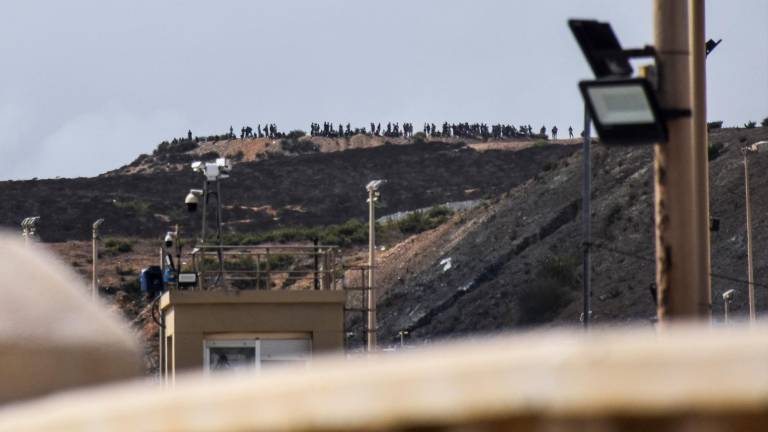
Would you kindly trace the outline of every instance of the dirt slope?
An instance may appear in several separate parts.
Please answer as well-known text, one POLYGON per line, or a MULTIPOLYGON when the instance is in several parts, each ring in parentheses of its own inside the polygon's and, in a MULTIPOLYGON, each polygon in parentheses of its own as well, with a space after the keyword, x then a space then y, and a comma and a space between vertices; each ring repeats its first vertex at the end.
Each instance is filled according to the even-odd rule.
MULTIPOLYGON (((533 325, 578 324, 581 310, 581 196, 581 156, 579 151, 525 183, 509 190, 494 203, 458 216, 449 224, 413 238, 383 254, 379 281, 386 293, 380 301, 382 340, 394 342, 398 331, 408 329, 415 340, 426 340, 533 325), (444 270, 447 257, 451 261, 450 269, 444 270)), ((654 280, 652 147, 607 148, 599 145, 594 148, 593 195, 593 237, 598 246, 593 249, 593 319, 598 323, 636 321, 648 323, 656 310, 648 287, 654 280)), ((768 128, 719 130, 711 135, 710 143, 720 148, 710 164, 711 214, 721 220, 720 231, 712 235, 714 316, 722 316, 721 292, 734 287, 738 292, 735 309, 742 312, 746 306, 746 285, 729 279, 746 279, 743 172, 740 149, 743 145, 768 138, 768 128)), ((761 255, 762 245, 768 245, 768 224, 761 222, 761 214, 768 212, 768 179, 759 174, 768 168, 768 155, 764 153, 751 158, 756 280, 768 278, 768 255, 761 255)), ((768 305, 768 286, 758 288, 758 310, 764 310, 768 305)))

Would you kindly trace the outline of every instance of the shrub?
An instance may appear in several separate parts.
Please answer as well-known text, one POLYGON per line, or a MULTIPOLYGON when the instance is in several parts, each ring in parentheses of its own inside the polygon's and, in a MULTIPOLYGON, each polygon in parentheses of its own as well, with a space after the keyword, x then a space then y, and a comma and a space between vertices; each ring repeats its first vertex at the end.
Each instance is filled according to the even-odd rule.
POLYGON ((395 223, 399 231, 404 234, 417 234, 434 228, 446 222, 453 213, 448 207, 442 206, 435 206, 426 211, 414 211, 395 223))
POLYGON ((232 156, 232 160, 237 161, 241 161, 243 160, 245 156, 243 151, 241 150, 240 150, 233 155, 232 156))
POLYGON ((707 130, 709 131, 714 130, 721 129, 723 124, 723 121, 714 121, 712 122, 708 122, 707 125, 707 130))
POLYGON ((577 272, 577 260, 572 257, 553 256, 545 258, 538 263, 534 281, 520 290, 518 304, 521 324, 531 324, 545 322, 551 320, 558 312, 572 301, 573 291, 579 285, 579 278, 577 272))
POLYGON ((286 135, 287 138, 291 140, 297 140, 300 138, 305 136, 306 134, 304 131, 300 130, 293 130, 286 135))
POLYGON ((755 128, 757 125, 758 124, 754 121, 750 121, 744 124, 744 128, 749 129, 755 128))
POLYGON ((418 144, 422 144, 426 142, 427 138, 426 134, 423 132, 416 132, 418 133, 414 134, 412 138, 414 143, 418 144))
POLYGON ((216 159, 221 157, 219 153, 215 151, 209 151, 200 155, 199 158, 201 160, 211 160, 216 159))
POLYGON ((762 120, 761 125, 763 127, 768 127, 768 117, 767 117, 762 120))
POLYGON ((519 322, 523 325, 541 323, 551 320, 559 311, 570 303, 572 299, 572 293, 567 289, 550 280, 537 280, 532 283, 522 288, 520 291, 518 299, 519 317, 519 322))
POLYGON ((105 241, 104 246, 106 250, 109 254, 115 255, 119 253, 125 253, 133 251, 133 246, 132 242, 122 239, 110 238, 105 241))
POLYGON ((714 160, 718 157, 719 157, 724 146, 722 143, 713 143, 715 144, 710 144, 708 147, 708 160, 710 161, 714 160))
POLYGON ((319 145, 309 140, 285 139, 280 141, 281 149, 288 153, 300 154, 307 153, 314 153, 319 151, 320 149, 319 145))

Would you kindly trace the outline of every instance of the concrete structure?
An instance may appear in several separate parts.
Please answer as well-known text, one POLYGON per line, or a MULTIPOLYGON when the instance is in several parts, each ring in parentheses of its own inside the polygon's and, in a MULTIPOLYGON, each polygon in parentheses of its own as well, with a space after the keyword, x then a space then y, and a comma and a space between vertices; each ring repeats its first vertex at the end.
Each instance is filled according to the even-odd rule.
POLYGON ((255 369, 267 364, 307 361, 313 353, 339 351, 343 350, 343 324, 345 293, 341 290, 232 290, 188 291, 172 290, 164 294, 160 301, 160 307, 165 325, 162 363, 164 375, 173 382, 177 371, 188 370, 208 371, 223 363, 225 368, 237 367, 252 361, 255 369))
POLYGON ((0 403, 17 402, 23 399, 43 396, 62 390, 140 376, 141 370, 141 352, 138 341, 127 323, 117 315, 108 311, 108 305, 91 301, 86 284, 67 266, 45 250, 42 245, 31 243, 27 245, 17 236, 0 235, 0 273, 3 279, 0 291, 0 403))
POLYGON ((423 431, 618 432, 622 431, 687 432, 765 431, 768 418, 768 325, 713 327, 703 323, 694 327, 678 327, 673 323, 661 334, 647 327, 631 329, 595 329, 589 332, 551 330, 435 345, 393 355, 380 353, 365 358, 316 360, 311 368, 284 367, 262 374, 222 375, 212 378, 181 376, 174 388, 163 390, 149 383, 137 383, 90 390, 9 407, 0 412, 0 430, 18 432, 45 431, 122 431, 291 432, 423 431))

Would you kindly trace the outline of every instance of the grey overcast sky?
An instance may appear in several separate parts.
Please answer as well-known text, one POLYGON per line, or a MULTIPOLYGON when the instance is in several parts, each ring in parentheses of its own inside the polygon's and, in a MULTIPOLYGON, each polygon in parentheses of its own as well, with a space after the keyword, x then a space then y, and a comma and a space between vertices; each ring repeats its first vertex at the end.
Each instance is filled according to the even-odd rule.
MULTIPOLYGON (((581 128, 582 106, 576 83, 591 74, 566 25, 567 18, 594 18, 611 22, 625 47, 652 44, 651 0, 481 0, 363 1, 359 0, 187 1, 30 0, 0 2, 0 62, 0 179, 48 178, 58 176, 91 176, 128 163, 141 153, 149 153, 163 139, 185 134, 188 128, 200 135, 219 133, 248 124, 276 123, 281 130, 307 129, 311 121, 349 122, 360 127, 372 121, 411 121, 419 130, 424 121, 480 121, 581 128)), ((768 117, 768 0, 711 0, 707 2, 707 36, 725 40, 708 61, 709 118, 733 125, 768 117)))

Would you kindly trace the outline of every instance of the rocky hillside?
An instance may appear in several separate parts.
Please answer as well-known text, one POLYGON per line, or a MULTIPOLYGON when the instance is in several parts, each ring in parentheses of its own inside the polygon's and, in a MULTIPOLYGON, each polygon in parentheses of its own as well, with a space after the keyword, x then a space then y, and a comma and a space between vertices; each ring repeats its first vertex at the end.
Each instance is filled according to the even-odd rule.
MULTIPOLYGON (((410 239, 382 255, 380 314, 383 341, 395 342, 399 330, 407 330, 416 341, 535 325, 578 324, 581 311, 581 154, 580 150, 470 213, 457 215, 450 223, 410 239)), ((593 319, 598 323, 638 321, 647 323, 656 313, 649 287, 655 281, 653 222, 653 147, 607 147, 596 144, 593 156, 593 209, 592 222, 595 245, 593 249, 593 319)), ((722 292, 732 288, 738 290, 734 307, 740 313, 746 309, 746 260, 742 146, 768 138, 768 128, 718 130, 710 135, 710 179, 712 216, 720 220, 720 229, 712 235, 713 316, 722 318, 722 292)), ((768 285, 761 282, 768 278, 768 254, 762 252, 768 244, 768 225, 761 220, 768 211, 768 179, 761 175, 768 167, 768 156, 764 153, 751 156, 755 259, 758 311, 768 308, 768 285)))
MULTIPOLYGON (((430 206, 450 201, 461 201, 494 196, 522 183, 577 149, 575 145, 539 143, 529 142, 506 144, 518 149, 511 152, 502 147, 478 148, 462 143, 427 142, 385 145, 331 152, 317 152, 293 155, 281 154, 235 164, 231 176, 222 185, 227 231, 253 233, 284 227, 328 225, 343 222, 351 218, 365 218, 367 214, 365 184, 372 179, 380 178, 388 180, 382 191, 381 215, 430 206)), ((182 201, 190 188, 201 188, 203 179, 186 165, 178 170, 150 170, 139 173, 114 173, 93 178, 16 181, 0 182, 0 196, 5 201, 0 210, 0 225, 15 229, 23 218, 32 215, 41 215, 41 236, 44 241, 55 242, 90 238, 90 224, 98 218, 106 219, 103 229, 104 235, 154 238, 165 232, 171 224, 178 223, 188 232, 197 232, 200 215, 189 215, 182 201)))

